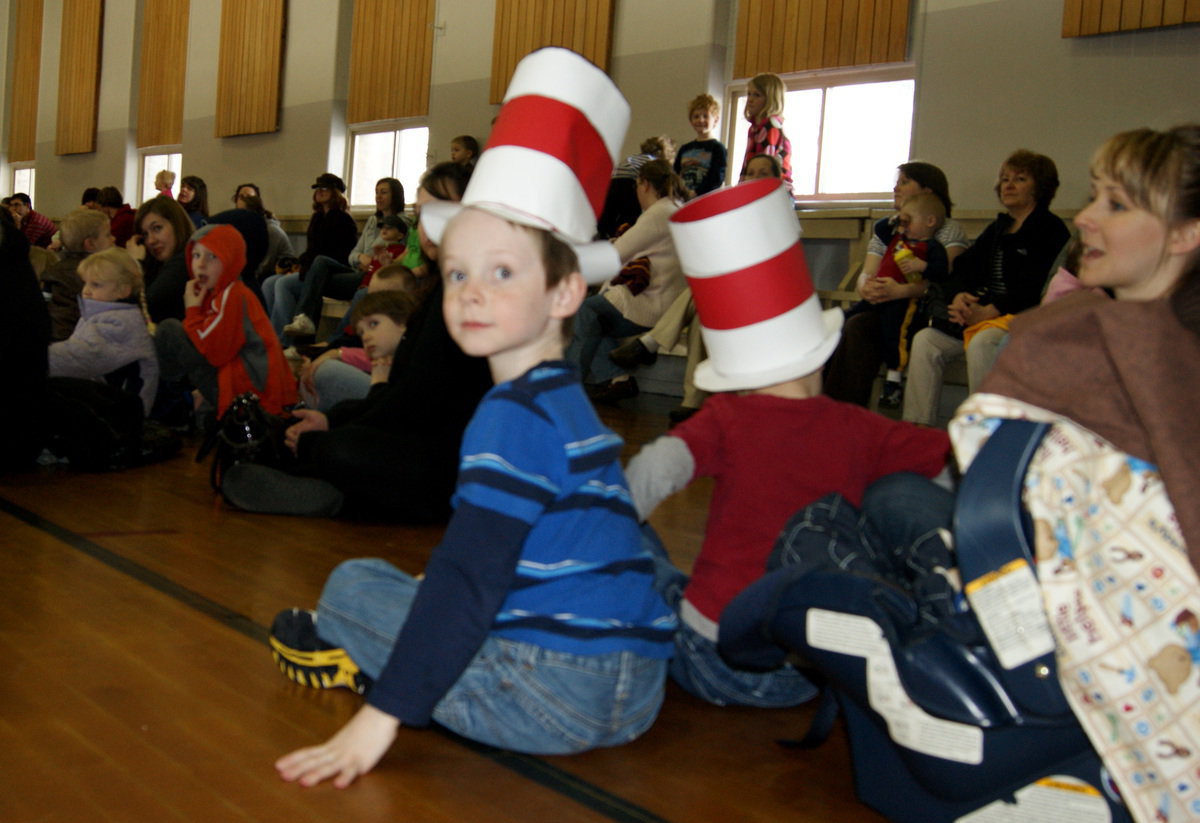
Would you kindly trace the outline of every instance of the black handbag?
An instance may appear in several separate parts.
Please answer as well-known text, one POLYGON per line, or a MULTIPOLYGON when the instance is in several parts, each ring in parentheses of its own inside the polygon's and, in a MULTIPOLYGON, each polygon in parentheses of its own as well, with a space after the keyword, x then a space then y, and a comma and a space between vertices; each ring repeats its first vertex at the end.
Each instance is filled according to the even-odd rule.
POLYGON ((215 491, 220 491, 222 478, 229 467, 240 462, 254 463, 284 469, 294 459, 284 440, 285 432, 290 423, 286 418, 269 413, 263 409, 257 395, 247 392, 235 398, 203 442, 196 456, 196 462, 203 462, 211 452, 213 458, 210 470, 210 483, 215 491))

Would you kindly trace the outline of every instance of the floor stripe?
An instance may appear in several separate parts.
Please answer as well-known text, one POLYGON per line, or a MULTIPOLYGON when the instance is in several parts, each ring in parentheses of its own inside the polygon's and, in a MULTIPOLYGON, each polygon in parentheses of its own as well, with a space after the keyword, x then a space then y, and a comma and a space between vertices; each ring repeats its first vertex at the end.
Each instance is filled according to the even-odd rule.
MULTIPOLYGON (((176 582, 53 522, 0 496, 0 510, 122 573, 218 621, 252 639, 266 645, 269 633, 268 628, 255 623, 249 618, 176 582)), ((619 823, 667 823, 666 819, 558 768, 542 759, 485 746, 438 727, 433 727, 448 737, 518 774, 619 823)))

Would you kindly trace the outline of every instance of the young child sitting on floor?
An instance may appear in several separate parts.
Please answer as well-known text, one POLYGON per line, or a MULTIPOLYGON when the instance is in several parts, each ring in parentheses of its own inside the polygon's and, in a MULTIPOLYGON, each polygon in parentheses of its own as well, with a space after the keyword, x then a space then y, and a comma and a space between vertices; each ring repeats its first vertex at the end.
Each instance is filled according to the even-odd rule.
POLYGON ((654 561, 641 547, 638 525, 619 464, 621 440, 598 421, 573 367, 562 360, 567 325, 587 291, 581 269, 595 283, 620 269, 616 256, 592 243, 596 214, 585 205, 598 202, 625 131, 629 107, 604 73, 571 51, 543 48, 519 63, 491 138, 499 148, 484 151, 458 213, 425 205, 422 225, 441 249, 446 325, 464 353, 487 357, 496 386, 482 400, 464 435, 454 514, 420 581, 381 560, 355 560, 339 565, 325 586, 317 614, 293 609, 277 617, 271 642, 281 666, 296 679, 314 685, 362 685, 364 674, 375 681, 365 706, 327 743, 294 752, 275 763, 282 777, 310 786, 330 777, 341 787, 372 768, 392 743, 401 724, 424 725, 432 719, 472 740, 529 753, 566 753, 629 742, 651 726, 661 704, 674 617, 653 587, 654 561), (574 158, 565 141, 589 131, 595 149, 586 168, 566 167, 558 157, 574 158), (529 131, 552 113, 575 124, 556 131, 561 144, 547 147, 547 134, 529 131))
POLYGON ((699 387, 715 393, 696 414, 647 446, 630 462, 627 474, 639 515, 645 519, 660 501, 702 475, 716 478, 705 537, 690 580, 661 554, 659 585, 681 618, 670 676, 687 691, 712 703, 774 707, 794 705, 815 696, 816 688, 789 665, 766 673, 733 670, 718 656, 716 644, 722 609, 745 587, 760 577, 781 528, 798 508, 836 490, 856 501, 868 485, 881 476, 904 470, 934 477, 944 469, 950 447, 946 433, 897 422, 821 395, 821 368, 840 340, 841 310, 822 311, 807 269, 790 197, 779 179, 748 183, 705 196, 680 209, 671 219, 672 238, 694 296, 709 359, 697 366, 693 380, 699 387), (729 236, 744 241, 729 245, 729 236))
POLYGON ((428 289, 424 280, 420 281, 404 266, 394 263, 377 271, 360 298, 357 294, 347 314, 342 332, 326 343, 305 347, 305 355, 313 359, 304 361, 299 374, 299 389, 301 397, 308 407, 326 412, 342 400, 365 397, 371 386, 372 360, 365 352, 355 319, 358 307, 368 296, 391 291, 403 291, 411 298, 414 306, 421 303, 428 289))
POLYGON ((245 241, 232 225, 211 224, 193 234, 185 249, 189 278, 184 291, 185 320, 181 323, 171 317, 160 323, 155 339, 163 379, 178 380, 187 377, 219 417, 238 394, 254 392, 267 412, 279 414, 297 401, 295 380, 261 303, 239 277, 245 263, 245 241))
POLYGON ((60 229, 63 250, 58 260, 47 267, 40 277, 51 319, 51 341, 66 340, 74 331, 80 316, 79 298, 82 288, 82 281, 77 271, 80 262, 87 256, 113 247, 114 241, 107 215, 98 210, 79 208, 69 213, 62 221, 60 229))
POLYGON ((899 408, 901 400, 901 377, 906 364, 912 335, 920 324, 917 298, 876 300, 872 281, 888 280, 901 285, 915 285, 924 292, 939 289, 949 276, 949 264, 946 249, 935 237, 946 221, 946 210, 942 199, 932 192, 919 192, 902 201, 897 220, 897 230, 890 239, 877 272, 859 288, 864 298, 846 311, 847 317, 863 312, 877 312, 879 317, 877 347, 888 370, 879 404, 882 408, 899 408))
MULTIPOLYGON (((111 248, 86 257, 79 263, 77 272, 82 281, 79 321, 69 339, 50 344, 49 350, 49 374, 53 377, 78 377, 102 381, 109 378, 136 392, 142 401, 144 412, 149 413, 157 390, 159 368, 146 305, 141 270, 124 249, 111 248)), ((104 218, 106 235, 108 220, 104 218)))
POLYGON ((407 322, 416 306, 414 299, 406 292, 401 290, 386 290, 367 295, 356 308, 352 320, 363 345, 361 350, 367 359, 371 385, 387 382, 391 368, 393 355, 405 333, 407 322))

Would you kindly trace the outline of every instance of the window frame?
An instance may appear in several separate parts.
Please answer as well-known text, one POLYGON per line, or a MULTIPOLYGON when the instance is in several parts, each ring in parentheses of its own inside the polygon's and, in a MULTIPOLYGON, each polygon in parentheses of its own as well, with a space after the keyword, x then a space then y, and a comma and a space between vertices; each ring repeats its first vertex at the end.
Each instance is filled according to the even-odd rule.
POLYGON ((146 162, 151 157, 179 157, 178 168, 170 168, 170 160, 167 161, 167 168, 175 172, 175 184, 172 190, 174 194, 179 194, 179 185, 184 176, 184 146, 178 145, 153 145, 138 149, 138 204, 158 196, 158 192, 154 186, 154 176, 146 181, 146 162), (149 190, 150 194, 145 193, 149 190))
MULTIPOLYGON (((912 62, 840 69, 828 69, 779 75, 784 82, 786 93, 818 89, 825 92, 833 88, 899 81, 913 81, 913 114, 909 126, 909 156, 911 154, 916 108, 916 64, 912 62)), ((735 186, 740 175, 742 156, 736 151, 744 146, 747 123, 743 116, 745 95, 749 84, 749 79, 726 84, 722 136, 731 153, 727 182, 735 186)), ((796 198, 801 207, 818 209, 851 206, 866 206, 891 205, 892 193, 890 185, 886 190, 861 192, 815 193, 797 193, 796 198)), ((816 189, 820 187, 821 144, 824 138, 826 98, 823 94, 820 132, 818 137, 816 189)), ((793 177, 797 176, 793 161, 793 177)), ((908 155, 898 162, 910 159, 908 155)))
POLYGON ((28 194, 31 200, 35 203, 37 202, 36 187, 36 161, 15 161, 9 163, 9 171, 10 189, 11 193, 16 193, 20 192, 28 194), (17 173, 27 171, 30 173, 30 184, 26 187, 17 185, 17 173))
POLYGON ((377 180, 386 176, 396 176, 404 186, 405 206, 410 211, 415 197, 417 184, 421 175, 429 166, 430 151, 428 142, 430 129, 428 118, 422 117, 412 117, 358 124, 348 127, 347 132, 345 168, 350 172, 346 175, 347 189, 347 197, 351 210, 375 210, 374 201, 374 185, 377 180), (414 180, 405 180, 396 170, 397 157, 393 143, 393 153, 392 170, 387 174, 375 174, 370 176, 369 186, 372 193, 369 202, 355 203, 353 199, 356 183, 356 164, 357 138, 367 135, 387 133, 397 135, 401 132, 423 128, 426 133, 426 147, 422 163, 421 174, 414 180))

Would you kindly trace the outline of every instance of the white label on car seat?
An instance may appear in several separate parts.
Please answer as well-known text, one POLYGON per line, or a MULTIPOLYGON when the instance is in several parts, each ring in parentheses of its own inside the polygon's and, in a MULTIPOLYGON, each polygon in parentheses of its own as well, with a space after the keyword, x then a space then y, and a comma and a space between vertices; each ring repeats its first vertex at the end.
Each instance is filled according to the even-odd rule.
POLYGON ((807 613, 806 630, 809 644, 816 648, 865 658, 868 700, 870 705, 887 723, 889 735, 895 742, 915 751, 949 760, 976 765, 982 761, 982 732, 980 728, 931 716, 910 699, 899 678, 891 652, 878 624, 866 617, 810 608, 807 613))
POLYGON ((1111 817, 1109 806, 1099 791, 1089 784, 1071 776, 1057 775, 1043 778, 1017 791, 1014 804, 998 800, 957 819, 956 823, 1110 823, 1111 817))
POLYGON ((888 651, 888 646, 877 623, 867 617, 819 609, 809 609, 806 614, 806 635, 809 644, 815 648, 862 657, 869 657, 888 651))
POLYGON ((1018 558, 995 571, 968 582, 965 590, 971 605, 1001 665, 1006 669, 1012 669, 1053 651, 1055 642, 1043 608, 1041 591, 1033 571, 1027 561, 1018 558))

